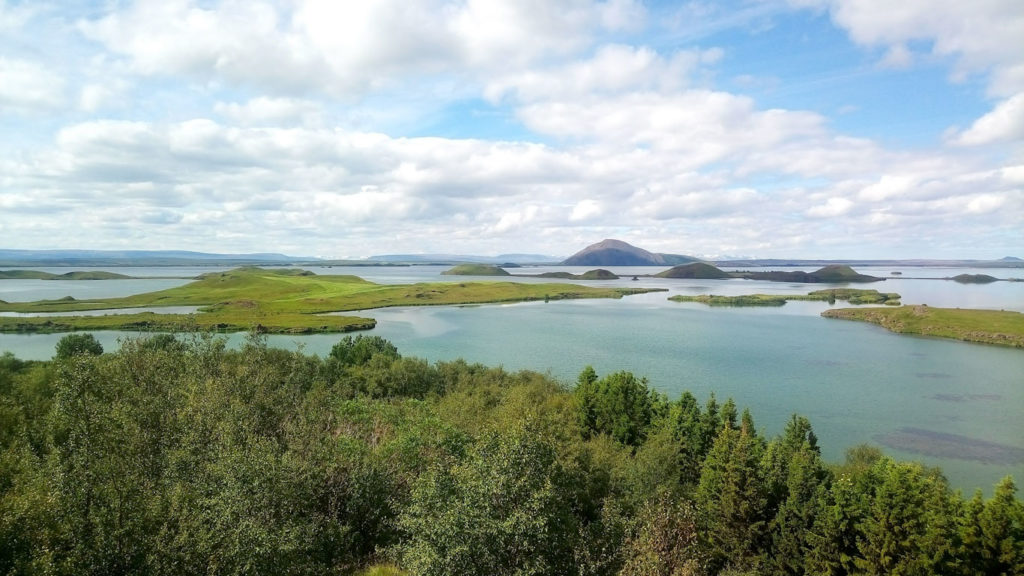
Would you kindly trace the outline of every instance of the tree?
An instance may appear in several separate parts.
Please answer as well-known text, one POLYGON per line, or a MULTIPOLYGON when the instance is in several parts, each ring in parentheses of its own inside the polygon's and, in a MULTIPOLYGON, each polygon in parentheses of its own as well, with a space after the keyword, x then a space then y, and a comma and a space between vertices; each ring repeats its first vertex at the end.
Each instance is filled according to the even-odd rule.
POLYGON ((580 376, 574 394, 578 403, 578 418, 582 428, 586 434, 608 434, 614 439, 624 444, 635 447, 641 445, 646 437, 652 419, 653 409, 652 394, 647 385, 646 379, 637 379, 632 373, 623 371, 614 373, 597 380, 592 368, 587 368, 580 376))
POLYGON ((56 345, 55 359, 65 359, 79 354, 100 355, 104 352, 103 347, 91 333, 72 333, 61 338, 56 345))
POLYGON ((399 550, 402 565, 413 573, 425 575, 480 574, 521 576, 570 573, 572 566, 572 539, 577 532, 568 502, 560 496, 568 489, 552 445, 531 431, 528 422, 510 431, 487 434, 478 441, 465 461, 454 465, 436 465, 416 484, 410 506, 398 521, 408 537, 399 550))
POLYGON ((763 547, 765 496, 759 471, 760 451, 759 439, 752 436, 745 429, 725 428, 720 432, 705 461, 696 494, 699 524, 708 551, 713 572, 730 564, 735 567, 754 566, 760 562, 759 554, 763 547))
POLYGON ((1007 476, 996 487, 993 498, 987 502, 978 519, 981 535, 980 549, 985 574, 1024 574, 1024 507, 1020 501, 1015 498, 1016 487, 1011 477, 1007 476))
POLYGON ((378 336, 370 336, 358 335, 354 337, 346 336, 332 347, 328 357, 338 361, 342 366, 364 365, 374 356, 383 356, 393 359, 401 357, 397 349, 390 341, 378 336))

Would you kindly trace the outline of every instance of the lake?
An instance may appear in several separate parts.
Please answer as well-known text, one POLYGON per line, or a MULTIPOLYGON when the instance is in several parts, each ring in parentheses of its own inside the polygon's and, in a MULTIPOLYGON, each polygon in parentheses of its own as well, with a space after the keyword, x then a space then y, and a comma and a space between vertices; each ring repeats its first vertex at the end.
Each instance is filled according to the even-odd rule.
MULTIPOLYGON (((630 277, 657 272, 662 268, 610 268, 624 278, 600 284, 665 287, 670 291, 626 297, 620 300, 584 300, 472 306, 399 308, 360 312, 379 321, 372 333, 392 340, 403 354, 437 360, 464 358, 468 361, 547 372, 568 383, 588 364, 602 374, 624 369, 648 378, 651 385, 674 398, 687 389, 704 401, 713 391, 721 401, 732 396, 740 407, 749 406, 761 431, 777 434, 794 411, 811 418, 827 459, 840 460, 846 448, 861 443, 880 445, 891 455, 941 466, 954 485, 968 492, 980 487, 990 494, 992 485, 1005 475, 1024 476, 1024 351, 890 333, 874 325, 820 318, 827 302, 791 302, 780 308, 708 308, 701 304, 668 302, 671 294, 800 294, 830 286, 739 280, 677 280, 630 277)), ((1024 310, 1024 282, 965 285, 938 279, 965 273, 985 273, 1002 278, 1024 276, 1022 269, 890 268, 857 267, 859 272, 886 277, 898 270, 904 275, 864 287, 902 294, 906 304, 1024 310)), ((214 268, 165 268, 138 270, 106 269, 149 278, 138 280, 84 281, 0 281, 0 299, 15 301, 70 295, 78 297, 118 296, 179 285, 188 281, 154 276, 193 276, 214 268)), ((318 274, 354 274, 379 283, 455 280, 438 275, 447 267, 419 266, 411 267, 309 267, 318 274)), ((61 335, 0 335, 0 348, 23 358, 48 359, 61 335)), ((340 335, 270 336, 271 344, 326 355, 340 335)), ((125 333, 95 333, 107 349, 114 349, 125 333)), ((514 274, 562 270, 582 273, 587 268, 512 268, 514 274)), ((552 282, 533 278, 509 278, 525 282, 552 282)))

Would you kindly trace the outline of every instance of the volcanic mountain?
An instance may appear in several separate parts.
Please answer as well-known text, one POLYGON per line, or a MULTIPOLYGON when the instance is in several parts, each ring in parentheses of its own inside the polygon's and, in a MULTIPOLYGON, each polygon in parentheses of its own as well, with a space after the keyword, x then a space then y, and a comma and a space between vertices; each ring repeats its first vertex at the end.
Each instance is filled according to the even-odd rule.
POLYGON ((587 247, 563 261, 561 265, 586 266, 669 266, 699 261, 698 259, 690 256, 671 254, 652 253, 619 240, 606 239, 587 247))

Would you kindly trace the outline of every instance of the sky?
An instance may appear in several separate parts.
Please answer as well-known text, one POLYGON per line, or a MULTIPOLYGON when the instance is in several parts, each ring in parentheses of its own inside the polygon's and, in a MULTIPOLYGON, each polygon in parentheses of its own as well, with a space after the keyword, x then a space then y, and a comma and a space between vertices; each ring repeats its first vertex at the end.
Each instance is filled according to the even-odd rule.
POLYGON ((39 1, 0 0, 0 249, 182 249, 224 253, 272 252, 330 258, 356 258, 388 253, 533 254, 565 256, 604 238, 619 238, 648 250, 710 257, 869 258, 1024 258, 1024 3, 1019 0, 748 0, 681 2, 626 0, 239 0, 39 1))

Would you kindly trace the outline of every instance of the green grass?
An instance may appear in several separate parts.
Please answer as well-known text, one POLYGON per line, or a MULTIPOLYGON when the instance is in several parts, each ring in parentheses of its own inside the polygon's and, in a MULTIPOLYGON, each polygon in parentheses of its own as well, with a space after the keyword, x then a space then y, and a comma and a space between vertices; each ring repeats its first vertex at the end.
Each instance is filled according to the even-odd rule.
POLYGON ((822 315, 826 317, 871 322, 896 333, 911 334, 948 338, 972 342, 1024 348, 1024 314, 1008 311, 937 308, 925 306, 904 306, 897 308, 838 309, 825 311, 822 315))
POLYGON ((256 268, 241 268, 226 272, 205 274, 190 284, 165 290, 121 298, 82 300, 66 299, 19 303, 0 303, 0 311, 25 312, 56 312, 170 306, 200 306, 200 313, 188 315, 142 313, 114 316, 0 317, 0 332, 59 332, 71 330, 105 330, 174 331, 185 327, 231 331, 255 329, 270 333, 340 332, 374 327, 374 320, 352 316, 323 316, 328 312, 346 312, 396 306, 474 304, 581 298, 619 298, 625 295, 653 291, 649 289, 597 288, 566 284, 529 284, 509 282, 443 282, 406 285, 379 285, 354 276, 318 276, 295 270, 267 270, 256 268))
POLYGON ((881 293, 875 290, 841 288, 814 291, 804 295, 779 295, 757 294, 734 296, 710 295, 678 295, 670 297, 669 300, 680 302, 697 302, 712 306, 740 307, 761 306, 782 306, 788 301, 846 301, 852 304, 882 304, 895 306, 899 305, 900 295, 895 293, 881 293))

